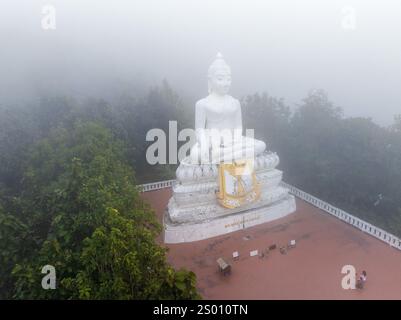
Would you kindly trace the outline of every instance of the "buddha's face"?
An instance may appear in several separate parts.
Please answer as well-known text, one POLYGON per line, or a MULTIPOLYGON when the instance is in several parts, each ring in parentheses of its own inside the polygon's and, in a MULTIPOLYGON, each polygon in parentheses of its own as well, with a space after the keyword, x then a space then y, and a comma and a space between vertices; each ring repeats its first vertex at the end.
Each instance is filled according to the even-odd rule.
POLYGON ((231 73, 228 69, 222 68, 218 68, 213 74, 210 78, 209 81, 209 85, 211 93, 214 93, 220 95, 224 95, 228 93, 231 85, 231 73))

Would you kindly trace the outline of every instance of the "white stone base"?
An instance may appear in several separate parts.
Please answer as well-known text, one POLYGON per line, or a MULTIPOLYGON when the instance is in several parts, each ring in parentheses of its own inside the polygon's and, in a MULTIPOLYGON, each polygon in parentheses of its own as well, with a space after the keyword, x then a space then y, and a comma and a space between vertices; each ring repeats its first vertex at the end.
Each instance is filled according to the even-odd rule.
POLYGON ((194 223, 185 223, 179 224, 171 222, 167 211, 164 217, 164 239, 165 243, 176 243, 191 242, 209 238, 243 229, 278 219, 292 213, 296 210, 295 198, 291 195, 287 195, 284 199, 272 204, 242 211, 236 213, 194 223))

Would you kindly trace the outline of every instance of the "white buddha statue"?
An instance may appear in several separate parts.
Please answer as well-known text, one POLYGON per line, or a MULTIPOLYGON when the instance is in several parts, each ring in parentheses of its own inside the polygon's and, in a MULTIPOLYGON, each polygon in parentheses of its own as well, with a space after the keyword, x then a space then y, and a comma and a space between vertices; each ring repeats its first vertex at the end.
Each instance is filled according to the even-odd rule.
POLYGON ((248 137, 242 135, 242 118, 240 102, 228 94, 231 83, 231 71, 220 53, 218 53, 215 60, 208 69, 208 79, 209 95, 196 103, 195 120, 196 142, 191 149, 190 157, 192 163, 209 163, 232 162, 236 160, 253 158, 262 153, 266 148, 265 142, 248 137))

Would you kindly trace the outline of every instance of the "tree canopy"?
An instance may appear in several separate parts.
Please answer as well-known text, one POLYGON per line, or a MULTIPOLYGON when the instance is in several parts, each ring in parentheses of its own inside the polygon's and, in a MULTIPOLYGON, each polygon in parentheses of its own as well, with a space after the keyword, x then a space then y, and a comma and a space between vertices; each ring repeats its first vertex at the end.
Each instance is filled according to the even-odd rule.
POLYGON ((175 271, 166 261, 166 250, 154 241, 161 229, 151 208, 140 199, 132 168, 125 162, 123 144, 113 138, 109 130, 93 122, 76 122, 68 129, 60 127, 51 131, 48 137, 41 140, 29 149, 24 170, 22 188, 18 196, 3 200, 0 216, 0 238, 7 241, 0 241, 2 292, 3 297, 25 298, 102 299, 190 299, 199 297, 195 287, 196 281, 194 273, 184 270, 175 271), (58 285, 57 290, 43 290, 41 286, 41 270, 44 265, 53 265, 57 272, 58 285))

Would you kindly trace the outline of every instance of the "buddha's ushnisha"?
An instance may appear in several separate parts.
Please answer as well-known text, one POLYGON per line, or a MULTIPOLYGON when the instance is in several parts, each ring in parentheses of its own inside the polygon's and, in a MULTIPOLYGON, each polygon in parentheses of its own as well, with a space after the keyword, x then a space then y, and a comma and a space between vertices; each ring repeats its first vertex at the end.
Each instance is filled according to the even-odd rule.
POLYGON ((266 147, 265 142, 248 137, 242 136, 242 118, 240 102, 228 94, 231 84, 231 69, 224 60, 222 55, 218 53, 214 61, 209 68, 208 73, 208 87, 209 95, 196 103, 195 118, 196 142, 191 150, 191 163, 211 163, 230 162, 241 159, 252 158, 263 152, 266 147))

